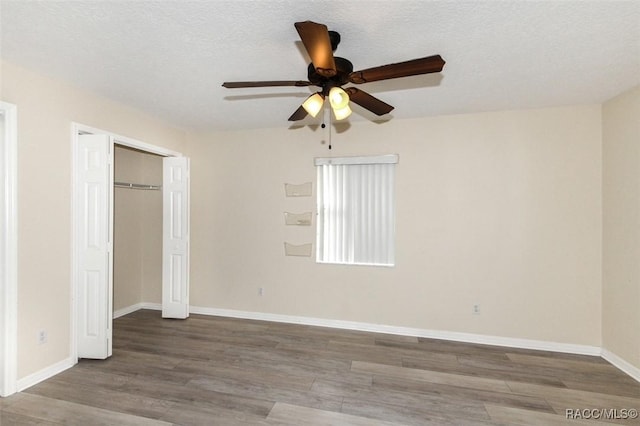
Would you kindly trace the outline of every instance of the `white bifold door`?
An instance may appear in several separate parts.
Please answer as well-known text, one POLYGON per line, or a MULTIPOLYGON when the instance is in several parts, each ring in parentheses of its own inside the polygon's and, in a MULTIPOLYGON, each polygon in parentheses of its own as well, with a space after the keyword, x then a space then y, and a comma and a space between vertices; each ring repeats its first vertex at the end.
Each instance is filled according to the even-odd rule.
POLYGON ((113 165, 111 151, 112 144, 108 135, 79 135, 78 141, 76 172, 76 240, 78 265, 76 279, 78 356, 84 358, 104 359, 112 355, 112 338, 111 334, 113 289, 112 272, 113 256, 112 249, 113 245, 112 216, 113 207, 112 198, 112 175, 113 165))
POLYGON ((174 318, 183 319, 189 316, 189 219, 189 159, 185 157, 164 157, 163 162, 163 233, 162 314, 163 318, 174 318))
MULTIPOLYGON (((77 349, 78 358, 104 359, 112 355, 113 287, 113 139, 107 135, 79 135, 76 160, 75 185, 75 221, 76 273, 77 349)), ((185 157, 163 157, 163 214, 162 317, 186 319, 189 313, 189 160, 185 157)))

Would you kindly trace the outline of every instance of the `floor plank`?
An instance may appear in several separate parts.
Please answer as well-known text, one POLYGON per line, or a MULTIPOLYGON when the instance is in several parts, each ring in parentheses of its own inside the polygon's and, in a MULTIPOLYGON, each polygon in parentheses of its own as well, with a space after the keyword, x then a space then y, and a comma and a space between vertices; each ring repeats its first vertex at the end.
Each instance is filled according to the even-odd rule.
POLYGON ((372 374, 417 380, 421 380, 433 383, 463 387, 481 390, 486 390, 498 392, 508 392, 509 388, 505 381, 472 376, 463 375, 455 373, 446 373, 435 371, 402 367, 398 367, 359 361, 352 361, 352 370, 358 372, 367 372, 372 374))
POLYGON ((166 422, 99 408, 71 402, 65 400, 30 394, 1 410, 11 415, 16 415, 20 422, 27 419, 35 424, 59 424, 84 426, 88 425, 97 426, 111 426, 115 424, 123 426, 168 426, 172 424, 166 422))
POLYGON ((383 376, 375 376, 372 383, 373 387, 386 390, 392 390, 416 394, 431 395, 435 395, 451 403, 460 404, 467 402, 489 403, 498 405, 550 413, 555 413, 554 409, 543 397, 539 396, 521 395, 510 392, 500 392, 486 391, 461 387, 427 382, 419 380, 405 379, 383 376))
POLYGON ((152 418, 158 418, 170 408, 171 403, 163 398, 152 398, 145 395, 138 395, 125 392, 118 389, 105 389, 95 386, 90 386, 78 384, 71 384, 65 381, 49 380, 36 385, 28 390, 29 395, 44 397, 54 400, 67 401, 88 408, 100 409, 118 412, 130 415, 152 418))
POLYGON ((447 406, 442 409, 436 408, 432 406, 422 408, 408 407, 394 404, 375 402, 354 398, 347 397, 344 401, 342 411, 348 413, 377 420, 381 420, 390 421, 395 424, 399 424, 420 426, 427 425, 450 426, 458 426, 473 425, 478 426, 491 424, 484 408, 482 409, 482 413, 474 411, 470 413, 474 415, 468 416, 470 411, 458 410, 457 407, 447 406))
POLYGON ((310 408, 297 406, 283 403, 277 403, 267 417, 270 424, 298 424, 304 418, 304 425, 311 426, 331 425, 354 426, 384 426, 399 425, 399 423, 395 423, 378 420, 374 420, 370 418, 310 408))

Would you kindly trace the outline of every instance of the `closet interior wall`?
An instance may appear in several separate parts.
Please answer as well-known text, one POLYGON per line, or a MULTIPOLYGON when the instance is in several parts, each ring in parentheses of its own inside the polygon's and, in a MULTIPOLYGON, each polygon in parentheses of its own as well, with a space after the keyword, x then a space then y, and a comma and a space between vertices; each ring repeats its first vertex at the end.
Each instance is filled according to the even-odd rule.
MULTIPOLYGON (((162 191, 125 188, 115 186, 114 191, 114 294, 113 302, 114 312, 142 303, 161 303, 162 299, 162 191)), ((138 184, 162 185, 162 157, 116 144, 114 151, 114 181, 138 184)))

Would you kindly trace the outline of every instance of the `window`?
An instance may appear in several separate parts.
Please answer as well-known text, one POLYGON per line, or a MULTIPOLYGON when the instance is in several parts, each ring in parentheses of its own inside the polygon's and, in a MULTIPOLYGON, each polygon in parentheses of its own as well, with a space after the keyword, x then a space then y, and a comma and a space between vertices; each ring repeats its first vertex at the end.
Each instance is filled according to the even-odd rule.
POLYGON ((317 262, 328 263, 394 266, 395 206, 394 190, 395 165, 398 161, 398 155, 386 155, 373 157, 318 158, 314 161, 317 168, 317 262))

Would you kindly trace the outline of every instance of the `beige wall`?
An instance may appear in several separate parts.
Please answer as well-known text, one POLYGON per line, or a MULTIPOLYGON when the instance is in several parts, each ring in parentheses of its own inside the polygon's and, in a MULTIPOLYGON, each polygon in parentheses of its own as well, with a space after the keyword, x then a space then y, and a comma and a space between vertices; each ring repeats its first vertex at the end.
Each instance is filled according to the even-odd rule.
MULTIPOLYGON (((114 195, 114 311, 144 302, 161 303, 161 283, 162 261, 162 192, 155 190, 141 190, 115 187, 114 195)), ((162 157, 115 145, 114 181, 155 185, 162 185, 162 157)))
POLYGON ((603 319, 603 347, 640 369, 640 169, 640 85, 634 89, 626 92, 605 103, 603 107, 603 319))
MULTIPOLYGON (((161 304, 162 300, 162 249, 163 237, 162 232, 163 218, 162 191, 141 191, 142 201, 141 211, 143 218, 141 232, 143 237, 142 252, 142 302, 161 304)), ((162 158, 155 155, 147 154, 142 156, 140 165, 142 182, 158 185, 162 185, 162 158)))
POLYGON ((333 151, 326 149, 327 132, 317 128, 267 129, 192 136, 187 149, 192 162, 191 304, 199 306, 312 317, 598 346, 601 342, 601 107, 597 105, 390 121, 385 124, 353 123, 347 131, 333 134, 333 151), (315 198, 285 199, 283 183, 315 182, 313 157, 397 153, 401 156, 397 171, 397 264, 394 268, 317 265, 312 258, 284 257, 283 242, 301 243, 314 241, 314 229, 285 229, 282 212, 314 210, 315 198), (481 315, 472 315, 472 304, 481 304, 481 315), (265 287, 265 296, 258 296, 258 287, 265 287))
POLYGON ((184 151, 185 133, 134 109, 104 99, 8 63, 2 65, 2 92, 0 96, 4 101, 16 104, 18 111, 18 166, 19 256, 18 274, 19 278, 18 301, 18 375, 19 379, 70 357, 71 245, 71 122, 77 122, 178 151, 184 151), (48 331, 48 343, 39 346, 37 339, 39 329, 48 331))

